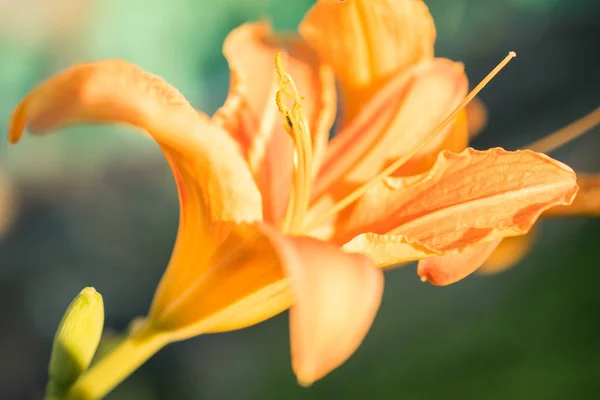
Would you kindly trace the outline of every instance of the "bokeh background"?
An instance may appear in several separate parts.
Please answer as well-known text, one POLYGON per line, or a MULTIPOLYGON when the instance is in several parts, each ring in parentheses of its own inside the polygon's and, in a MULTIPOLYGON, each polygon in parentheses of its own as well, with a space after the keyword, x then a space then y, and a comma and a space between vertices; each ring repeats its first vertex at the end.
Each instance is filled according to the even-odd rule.
MULTIPOLYGON (((473 276, 446 289, 420 283, 413 265, 388 272, 383 306, 365 343, 345 365, 307 390, 297 386, 290 367, 286 314, 243 331, 200 337, 165 348, 108 397, 112 400, 215 399, 597 399, 600 388, 600 295, 599 220, 583 218, 543 221, 535 247, 517 267, 496 276, 473 276)), ((136 316, 144 315, 172 250, 178 218, 176 192, 166 163, 155 144, 120 127, 79 127, 61 135, 25 139, 15 148, 0 144, 0 399, 41 399, 52 339, 65 307, 81 288, 92 285, 105 296, 107 344, 136 316)), ((0 0, 0 134, 5 138, 8 118, 14 106, 37 82, 74 63, 101 58, 124 58, 164 77, 182 91, 195 106, 211 113, 225 100, 229 73, 220 47, 228 31, 244 22, 268 17, 278 29, 294 30, 312 0, 0 0)), ((472 143, 476 149, 499 145, 513 150, 565 125, 595 108, 600 101, 600 3, 596 0, 428 0, 438 29, 437 54, 465 62, 471 81, 476 84, 510 49, 520 54, 480 95, 491 115, 487 129, 472 143)), ((598 128, 552 155, 581 171, 600 171, 598 128)))

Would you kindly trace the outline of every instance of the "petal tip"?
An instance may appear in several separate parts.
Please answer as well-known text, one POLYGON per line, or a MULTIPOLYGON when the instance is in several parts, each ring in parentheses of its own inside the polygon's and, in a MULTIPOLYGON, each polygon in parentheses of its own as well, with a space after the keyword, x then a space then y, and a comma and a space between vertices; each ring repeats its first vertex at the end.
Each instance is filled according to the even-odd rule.
POLYGON ((428 262, 423 262, 428 259, 423 259, 418 264, 418 269, 417 273, 422 283, 427 283, 436 286, 446 286, 451 284, 456 281, 449 278, 440 268, 436 268, 435 266, 428 262))
POLYGON ((311 387, 314 382, 314 379, 309 379, 297 376, 297 381, 298 385, 304 388, 307 388, 311 387))
POLYGON ((15 144, 21 139, 26 123, 25 109, 24 102, 21 102, 14 110, 11 116, 9 123, 8 136, 7 138, 9 146, 15 144))

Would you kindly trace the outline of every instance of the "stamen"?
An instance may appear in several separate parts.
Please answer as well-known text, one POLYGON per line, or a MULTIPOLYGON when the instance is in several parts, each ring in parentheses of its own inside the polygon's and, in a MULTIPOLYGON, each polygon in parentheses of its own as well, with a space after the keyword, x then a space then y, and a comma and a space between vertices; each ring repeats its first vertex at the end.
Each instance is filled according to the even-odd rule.
MULTIPOLYGON (((258 131, 250 145, 250 149, 248 152, 249 158, 248 162, 250 165, 252 171, 257 171, 264 156, 264 154, 267 148, 267 143, 271 138, 276 121, 276 119, 278 112, 276 105, 270 102, 269 102, 266 107, 261 119, 258 131)), ((271 84, 270 95, 269 97, 276 95, 278 85, 274 80, 271 84)))
POLYGON ((284 127, 293 140, 295 155, 294 169, 292 189, 282 228, 286 232, 299 233, 302 228, 309 206, 312 183, 312 143, 308 124, 302 110, 302 99, 291 76, 285 71, 282 61, 283 53, 278 53, 275 58, 275 65, 278 77, 278 83, 280 90, 276 93, 275 100, 280 113, 282 115, 284 127), (283 96, 287 97, 294 102, 291 110, 284 104, 283 96))
POLYGON ((458 115, 479 93, 484 88, 512 59, 516 57, 516 53, 511 51, 465 98, 448 116, 421 141, 416 145, 405 155, 401 157, 370 180, 337 203, 327 212, 316 220, 312 221, 303 231, 310 231, 323 222, 332 216, 340 212, 354 202, 368 190, 388 177, 407 162, 429 143, 451 123, 458 115))
POLYGON ((524 149, 528 149, 537 152, 544 153, 548 153, 566 144, 582 135, 600 123, 600 106, 593 111, 581 118, 561 129, 548 135, 547 136, 524 147, 524 149))
POLYGON ((298 171, 302 169, 304 157, 303 156, 303 149, 296 147, 296 139, 294 134, 293 125, 289 110, 284 104, 282 98, 284 91, 278 91, 275 98, 278 109, 283 119, 284 128, 292 138, 294 142, 294 157, 293 161, 294 165, 294 170, 292 178, 292 183, 289 201, 285 216, 283 221, 282 230, 286 232, 290 231, 292 225, 292 221, 296 207, 298 192, 297 188, 301 185, 298 171))

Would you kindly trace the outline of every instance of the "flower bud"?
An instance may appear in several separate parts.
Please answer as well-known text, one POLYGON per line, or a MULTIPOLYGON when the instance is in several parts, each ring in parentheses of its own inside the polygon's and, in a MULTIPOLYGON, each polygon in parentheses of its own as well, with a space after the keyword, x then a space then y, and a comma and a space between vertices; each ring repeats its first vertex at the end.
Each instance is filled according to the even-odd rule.
POLYGON ((87 287, 81 291, 69 306, 63 317, 55 336, 49 366, 49 380, 47 390, 47 399, 63 396, 71 385, 89 366, 98 346, 102 334, 104 319, 104 312, 102 296, 92 287, 87 287))

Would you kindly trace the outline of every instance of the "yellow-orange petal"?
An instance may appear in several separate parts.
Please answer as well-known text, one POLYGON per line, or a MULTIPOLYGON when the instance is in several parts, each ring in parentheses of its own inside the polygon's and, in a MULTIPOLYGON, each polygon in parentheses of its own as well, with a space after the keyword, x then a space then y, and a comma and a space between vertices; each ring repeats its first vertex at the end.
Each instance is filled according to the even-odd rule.
MULTIPOLYGON (((338 217, 337 233, 332 240, 342 243, 361 233, 370 232, 381 235, 393 234, 405 236, 413 243, 417 243, 445 254, 459 252, 466 248, 506 237, 526 234, 542 212, 556 205, 569 204, 577 192, 575 173, 567 166, 545 155, 526 150, 511 152, 498 148, 486 151, 466 150, 459 154, 443 152, 434 167, 429 173, 409 178, 390 178, 370 190, 351 208, 338 217)), ((405 262, 407 257, 401 254, 389 254, 390 258, 396 257, 405 262)))
MULTIPOLYGON (((204 265, 195 264, 193 259, 188 260, 189 269, 184 279, 176 283, 174 279, 161 281, 162 294, 156 294, 150 313, 150 320, 162 329, 173 332, 181 339, 204 333, 212 333, 240 329, 263 321, 287 309, 291 304, 292 298, 288 280, 283 270, 279 259, 268 237, 255 225, 242 224, 232 227, 227 237, 218 247, 216 251, 204 260, 204 265)), ((202 246, 195 242, 196 253, 203 251, 202 246)), ((189 254, 195 249, 187 248, 189 254)))
POLYGON ((354 352, 363 340, 373 321, 381 301, 383 290, 383 274, 368 258, 343 252, 336 246, 309 237, 286 237, 271 231, 269 235, 276 248, 291 284, 294 302, 290 312, 290 326, 292 365, 300 384, 307 385, 321 378, 346 361, 354 352))
MULTIPOLYGON (((443 286, 451 284, 463 279, 478 269, 496 249, 502 240, 502 238, 494 241, 463 249, 459 253, 423 259, 419 261, 417 271, 419 276, 430 283, 439 286, 443 286)), ((509 240, 514 238, 504 239, 509 240)))
MULTIPOLYGON (((406 154, 428 134, 456 107, 466 94, 468 83, 463 69, 454 62, 444 59, 435 59, 421 63, 398 75, 379 91, 357 116, 332 139, 327 149, 326 157, 315 183, 315 198, 327 192, 335 197, 343 197, 346 193, 334 186, 351 182, 363 182, 375 175, 399 157, 406 154)), ((428 169, 435 161, 439 152, 446 146, 459 151, 465 147, 467 131, 463 128, 453 131, 450 126, 434 140, 426 146, 405 169, 398 170, 397 174, 401 174, 428 169)))
POLYGON ((299 28, 300 33, 316 50, 322 59, 332 66, 340 82, 343 96, 343 102, 346 107, 347 118, 352 118, 365 102, 391 76, 403 69, 433 56, 433 47, 436 35, 434 23, 426 5, 420 0, 319 0, 307 13, 299 28))
POLYGON ((440 152, 446 150, 453 152, 458 153, 466 149, 468 145, 470 132, 467 112, 464 110, 459 113, 454 122, 448 129, 447 133, 442 134, 443 141, 440 145, 438 140, 427 149, 420 152, 403 165, 400 169, 395 172, 392 176, 411 176, 423 173, 430 169, 436 162, 440 152))
POLYGON ((578 215, 585 216, 600 216, 600 174, 595 174, 577 173, 577 181, 579 186, 579 190, 572 204, 567 206, 560 206, 549 209, 544 213, 544 216, 553 216, 557 217, 566 216, 574 216, 578 215))
POLYGON ((502 272, 509 269, 518 263, 527 255, 533 244, 537 235, 535 227, 526 234, 526 235, 511 237, 503 239, 497 248, 492 253, 476 272, 483 274, 494 274, 502 272))
POLYGON ((156 141, 165 153, 177 166, 188 185, 196 187, 202 196, 206 222, 214 221, 252 221, 261 219, 261 202, 260 195, 249 171, 234 142, 224 131, 202 119, 179 92, 160 78, 122 60, 105 60, 75 66, 55 76, 42 84, 27 95, 14 111, 9 125, 9 142, 14 143, 19 140, 26 126, 33 133, 41 134, 69 125, 88 122, 101 123, 115 122, 129 124, 147 131, 156 141))
POLYGON ((291 75, 303 99, 303 111, 306 116, 311 134, 315 169, 323 158, 329 134, 336 112, 335 78, 330 67, 320 62, 315 52, 299 37, 275 37, 267 23, 256 23, 243 25, 231 32, 224 43, 223 50, 231 71, 230 92, 224 105, 212 118, 227 129, 238 141, 247 159, 263 195, 265 221, 275 222, 282 218, 286 209, 290 190, 293 167, 293 146, 291 138, 285 130, 275 102, 275 94, 278 88, 274 63, 275 54, 281 51, 285 53, 284 61, 287 72, 291 75))
POLYGON ((118 122, 130 124, 147 131, 159 144, 171 166, 178 187, 180 199, 180 223, 174 253, 157 295, 159 298, 165 291, 176 290, 191 270, 202 268, 231 223, 261 220, 261 198, 250 172, 234 141, 220 128, 201 118, 180 93, 161 79, 142 70, 136 66, 120 60, 108 60, 76 66, 52 78, 31 92, 17 107, 11 119, 9 137, 11 142, 19 141, 26 124, 33 133, 42 133, 75 123, 90 122, 118 122))

